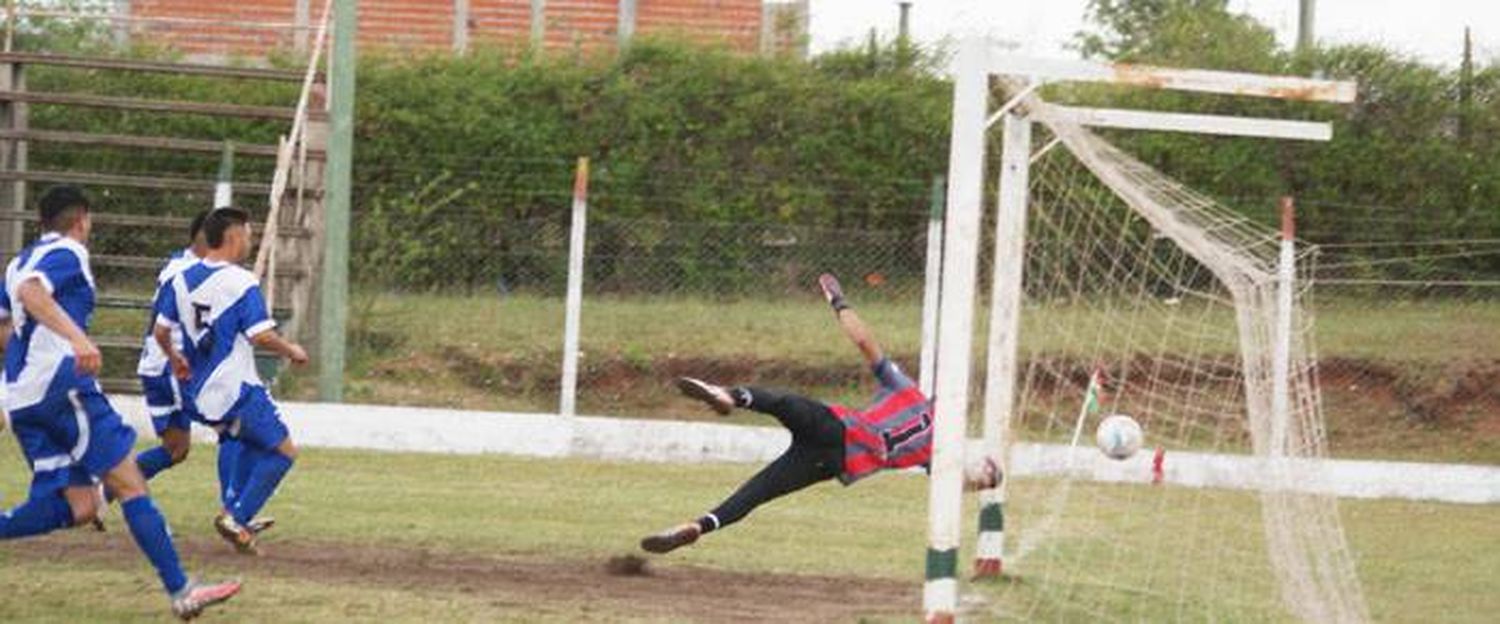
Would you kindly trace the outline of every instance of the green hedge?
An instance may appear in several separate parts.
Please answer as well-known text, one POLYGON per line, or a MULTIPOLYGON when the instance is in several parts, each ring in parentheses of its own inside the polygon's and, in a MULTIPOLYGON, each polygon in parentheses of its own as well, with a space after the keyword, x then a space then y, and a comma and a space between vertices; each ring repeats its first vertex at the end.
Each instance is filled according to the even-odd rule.
MULTIPOLYGON (((556 283, 575 157, 586 154, 594 163, 590 207, 603 217, 677 224, 714 222, 907 232, 920 236, 932 176, 946 170, 950 88, 937 69, 941 54, 878 44, 803 61, 746 56, 682 43, 641 40, 620 56, 532 56, 503 49, 479 50, 466 56, 361 57, 356 129, 354 246, 370 282, 412 288, 556 283)), ((1115 106, 1334 120, 1333 143, 1307 144, 1138 133, 1116 136, 1129 150, 1186 182, 1272 222, 1275 197, 1290 193, 1302 199, 1304 231, 1318 241, 1500 238, 1500 66, 1463 72, 1427 66, 1383 50, 1355 45, 1296 55, 1281 50, 1250 21, 1190 25, 1228 29, 1237 35, 1187 43, 1159 33, 1146 43, 1098 50, 1130 60, 1359 79, 1361 102, 1343 107, 1116 90, 1053 89, 1050 97, 1115 106)), ((295 99, 296 86, 36 68, 30 78, 36 88, 287 105, 295 99)), ((38 106, 33 107, 33 127, 272 142, 283 124, 38 106)), ((218 163, 215 156, 145 156, 138 151, 35 148, 32 166, 103 171, 152 171, 209 177, 218 163)), ((725 275, 756 276, 768 269, 750 260, 763 251, 755 237, 720 236, 683 265, 682 284, 721 283, 725 275)), ((1378 268, 1379 275, 1434 278, 1500 275, 1500 258, 1491 255, 1378 268)), ((142 208, 188 212, 206 197, 133 197, 142 208)), ((268 177, 267 163, 242 160, 241 177, 268 177)), ((637 232, 618 240, 651 240, 637 232)))

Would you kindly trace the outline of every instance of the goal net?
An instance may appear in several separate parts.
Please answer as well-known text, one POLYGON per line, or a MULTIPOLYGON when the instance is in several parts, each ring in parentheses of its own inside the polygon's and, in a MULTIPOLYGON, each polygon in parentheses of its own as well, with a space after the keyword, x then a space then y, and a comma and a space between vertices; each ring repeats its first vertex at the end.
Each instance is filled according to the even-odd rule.
MULTIPOLYGON (((1040 621, 1272 621, 1293 618, 1323 622, 1363 621, 1368 617, 1333 497, 1300 488, 1311 465, 1326 454, 1306 279, 1285 280, 1282 232, 1230 210, 1131 157, 1086 128, 1033 113, 1036 132, 1029 178, 1018 337, 1011 408, 1001 429, 1008 477, 1003 496, 1005 582, 975 588, 972 608, 987 616, 1040 621), (1143 448, 1125 460, 1112 460, 1095 448, 1095 427, 1109 414, 1128 414, 1145 429, 1143 448)), ((1297 273, 1310 274, 1313 253, 1303 247, 1294 258, 1297 273)))

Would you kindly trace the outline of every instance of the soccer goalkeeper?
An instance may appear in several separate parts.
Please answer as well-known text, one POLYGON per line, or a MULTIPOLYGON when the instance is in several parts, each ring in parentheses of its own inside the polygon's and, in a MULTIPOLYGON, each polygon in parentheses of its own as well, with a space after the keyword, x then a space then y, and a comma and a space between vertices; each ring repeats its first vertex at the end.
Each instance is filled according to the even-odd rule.
MULTIPOLYGON (((803 397, 750 386, 726 388, 688 377, 677 379, 677 386, 686 396, 702 401, 720 415, 728 415, 735 407, 767 414, 777 419, 793 435, 789 449, 751 478, 718 507, 693 521, 644 538, 640 547, 651 553, 665 553, 696 542, 702 535, 733 524, 764 503, 822 481, 836 478, 846 486, 882 469, 895 469, 929 465, 932 447, 932 405, 916 386, 882 351, 862 321, 845 300, 840 285, 832 275, 823 274, 818 283, 846 336, 856 345, 881 387, 872 404, 860 411, 803 397)), ((983 468, 967 476, 970 487, 993 487, 1000 477, 994 463, 986 461, 983 468)))

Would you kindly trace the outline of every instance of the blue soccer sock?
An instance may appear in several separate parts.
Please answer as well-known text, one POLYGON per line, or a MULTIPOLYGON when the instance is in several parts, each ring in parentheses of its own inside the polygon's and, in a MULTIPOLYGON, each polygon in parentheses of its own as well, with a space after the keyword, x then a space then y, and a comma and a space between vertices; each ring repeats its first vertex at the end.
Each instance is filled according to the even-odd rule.
MULTIPOLYGON (((231 510, 235 520, 242 525, 246 524, 255 517, 274 493, 279 484, 293 465, 293 460, 275 450, 267 451, 256 449, 253 468, 250 477, 231 510)), ((251 453, 247 452, 241 457, 242 461, 251 453)))
POLYGON ((136 462, 146 479, 150 480, 159 473, 172 467, 174 463, 170 452, 162 445, 137 454, 136 462))
POLYGON ((238 496, 235 479, 237 475, 238 464, 243 453, 243 444, 238 440, 221 434, 218 450, 218 460, 217 465, 222 507, 230 510, 238 496))
POLYGON ((265 452, 258 449, 241 441, 239 447, 239 452, 235 455, 230 489, 231 493, 231 499, 225 507, 226 510, 232 510, 234 505, 243 495, 258 460, 265 452))
POLYGON ((70 526, 73 519, 72 511, 62 493, 58 491, 50 495, 39 498, 31 498, 20 505, 0 514, 0 540, 15 539, 44 534, 70 526))
POLYGON ((125 502, 121 506, 124 517, 137 544, 155 568, 168 594, 174 594, 187 585, 187 578, 181 566, 178 555, 168 530, 166 521, 149 496, 141 496, 125 502))

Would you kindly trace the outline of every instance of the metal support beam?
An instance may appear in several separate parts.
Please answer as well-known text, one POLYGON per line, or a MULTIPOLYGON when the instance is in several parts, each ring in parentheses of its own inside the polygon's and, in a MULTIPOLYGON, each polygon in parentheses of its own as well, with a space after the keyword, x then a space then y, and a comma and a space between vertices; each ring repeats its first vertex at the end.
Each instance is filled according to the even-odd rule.
POLYGON ((1235 136, 1317 141, 1329 141, 1332 137, 1332 125, 1327 123, 1175 113, 1112 109, 1081 108, 1056 105, 1043 105, 1042 114, 1051 120, 1088 126, 1235 136))
POLYGON ((470 0, 453 0, 452 46, 455 53, 461 55, 466 53, 469 43, 470 0))
POLYGON ((295 0, 294 7, 294 25, 293 40, 294 50, 299 53, 307 53, 310 34, 310 0, 295 0))
POLYGON ((985 125, 986 129, 992 128, 997 122, 1010 112, 1023 101, 1033 94, 1041 85, 1041 82, 1031 82, 1024 87, 999 108, 988 117, 985 125))
POLYGON ((342 401, 343 393, 348 287, 348 263, 356 57, 355 36, 357 25, 355 0, 334 0, 332 53, 330 57, 330 128, 324 202, 324 245, 318 307, 318 394, 321 401, 342 401))
POLYGON ((1315 21, 1316 5, 1315 0, 1300 0, 1297 45, 1297 51, 1305 51, 1311 49, 1315 42, 1315 21))
POLYGON ((539 51, 543 49, 545 41, 546 25, 546 0, 530 0, 530 41, 531 45, 535 50, 539 51))
MULTIPOLYGON (((0 194, 4 196, 0 203, 0 208, 21 211, 27 210, 27 179, 21 175, 29 170, 29 143, 25 140, 6 141, 5 149, 0 154, 0 168, 6 173, 18 174, 0 194)), ((27 132, 29 128, 29 104, 23 101, 11 101, 4 104, 6 129, 15 132, 27 132)), ((19 93, 26 92, 25 65, 20 63, 0 63, 0 85, 11 91, 19 93)), ((8 255, 17 254, 26 243, 23 223, 12 223, 5 230, 2 252, 8 255)))
POLYGON ((1129 85, 1151 88, 1291 100, 1342 103, 1354 102, 1357 94, 1357 84, 1351 81, 1332 81, 1293 77, 1218 71, 1173 69, 1140 65, 1095 63, 1086 61, 1042 59, 1026 57, 997 55, 990 61, 989 70, 994 74, 1028 78, 1033 82, 1088 82, 1129 85))
POLYGON ((636 28, 637 18, 638 0, 618 0, 618 14, 617 28, 618 44, 621 49, 627 47, 634 36, 636 28))
POLYGON ((132 25, 132 2, 128 0, 115 0, 114 21, 111 27, 113 45, 122 50, 130 44, 132 25))

